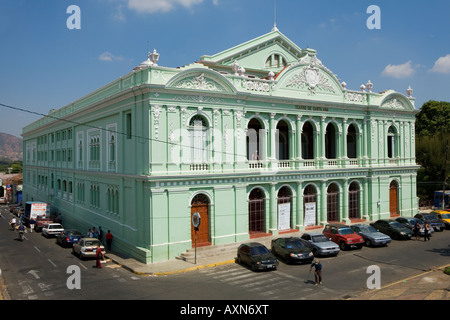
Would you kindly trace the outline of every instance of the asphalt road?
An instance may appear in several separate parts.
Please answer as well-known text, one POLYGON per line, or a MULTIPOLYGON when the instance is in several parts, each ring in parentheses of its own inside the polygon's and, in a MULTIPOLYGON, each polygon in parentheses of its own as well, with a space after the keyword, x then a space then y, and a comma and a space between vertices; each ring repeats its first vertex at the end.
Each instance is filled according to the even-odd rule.
POLYGON ((448 248, 450 241, 450 230, 435 233, 430 242, 416 241, 393 241, 388 247, 356 249, 342 252, 336 257, 322 258, 323 270, 323 285, 315 287, 313 273, 309 273, 309 265, 289 265, 281 262, 277 270, 264 272, 254 272, 238 264, 233 264, 199 270, 180 274, 157 277, 136 275, 109 262, 102 270, 96 269, 94 260, 81 260, 73 254, 70 248, 63 248, 56 244, 55 239, 46 239, 39 233, 27 233, 24 242, 18 241, 18 233, 9 230, 8 221, 11 217, 8 207, 0 207, 3 214, 0 220, 0 268, 4 279, 7 297, 12 300, 90 300, 94 299, 107 300, 111 299, 126 300, 239 300, 339 300, 354 296, 367 289, 367 280, 373 273, 367 273, 369 266, 379 266, 381 286, 449 263, 448 248))

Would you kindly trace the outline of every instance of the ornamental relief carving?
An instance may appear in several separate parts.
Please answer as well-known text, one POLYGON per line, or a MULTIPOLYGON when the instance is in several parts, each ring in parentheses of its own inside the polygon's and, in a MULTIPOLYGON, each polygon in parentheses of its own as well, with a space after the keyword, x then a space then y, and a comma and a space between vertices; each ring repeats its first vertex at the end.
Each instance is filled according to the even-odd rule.
POLYGON ((173 86, 177 88, 184 89, 200 90, 209 91, 215 91, 222 92, 226 91, 223 87, 216 82, 206 77, 204 73, 199 74, 199 75, 187 78, 185 78, 175 83, 173 86))
POLYGON ((383 103, 381 107, 383 108, 398 109, 405 109, 405 107, 403 103, 399 100, 395 98, 393 98, 388 100, 384 103, 383 103))
POLYGON ((329 79, 324 76, 317 67, 311 65, 306 67, 300 72, 292 77, 287 83, 286 87, 294 87, 300 89, 308 89, 310 95, 314 95, 318 91, 328 92, 335 93, 334 87, 329 83, 329 79))

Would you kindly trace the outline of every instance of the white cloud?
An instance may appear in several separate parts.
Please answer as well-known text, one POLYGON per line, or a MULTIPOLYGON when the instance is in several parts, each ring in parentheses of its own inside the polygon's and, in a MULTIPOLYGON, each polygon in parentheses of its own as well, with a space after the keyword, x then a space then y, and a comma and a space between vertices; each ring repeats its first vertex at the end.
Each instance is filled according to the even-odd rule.
POLYGON ((448 54, 444 57, 440 57, 435 63, 432 69, 430 70, 433 72, 441 73, 450 74, 450 54, 448 54))
POLYGON ((398 65, 394 65, 388 64, 390 65, 386 66, 382 73, 383 76, 385 76, 397 78, 406 78, 412 76, 415 72, 415 70, 413 66, 411 61, 406 62, 406 63, 398 65))
POLYGON ((188 9, 196 5, 201 3, 205 0, 128 0, 128 8, 134 10, 138 12, 146 13, 167 12, 174 9, 176 6, 180 5, 188 9))
POLYGON ((113 55, 113 54, 107 51, 103 53, 97 58, 101 61, 111 62, 118 61, 122 61, 123 59, 122 57, 113 55))

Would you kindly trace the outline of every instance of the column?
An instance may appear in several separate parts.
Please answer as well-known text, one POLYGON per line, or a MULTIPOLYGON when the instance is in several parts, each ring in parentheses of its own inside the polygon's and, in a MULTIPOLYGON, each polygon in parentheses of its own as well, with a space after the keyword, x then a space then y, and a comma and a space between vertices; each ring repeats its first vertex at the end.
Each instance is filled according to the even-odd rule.
POLYGON ((278 201, 276 191, 276 183, 271 183, 270 186, 270 196, 269 203, 270 201, 269 220, 269 232, 275 235, 279 234, 278 233, 278 201))

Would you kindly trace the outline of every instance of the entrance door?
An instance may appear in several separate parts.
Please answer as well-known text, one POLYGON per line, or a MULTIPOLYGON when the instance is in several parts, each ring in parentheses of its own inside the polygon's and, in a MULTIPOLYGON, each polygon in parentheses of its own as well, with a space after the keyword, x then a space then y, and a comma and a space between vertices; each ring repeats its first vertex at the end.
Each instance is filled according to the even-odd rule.
POLYGON ((265 214, 264 193, 259 189, 255 189, 250 193, 249 200, 249 233, 261 233, 265 232, 265 219, 264 221, 265 214))
POLYGON ((389 203, 390 217, 399 215, 398 212, 398 186, 396 181, 392 181, 390 185, 389 194, 389 203))
POLYGON ((198 194, 200 195, 195 196, 191 204, 191 232, 192 246, 195 247, 195 231, 192 225, 192 215, 196 212, 200 213, 201 221, 199 228, 197 232, 197 246, 203 246, 211 244, 210 240, 209 229, 209 201, 207 197, 202 194, 198 194))
POLYGON ((339 219, 339 190, 336 184, 332 183, 328 188, 327 193, 327 221, 338 221, 339 219))

